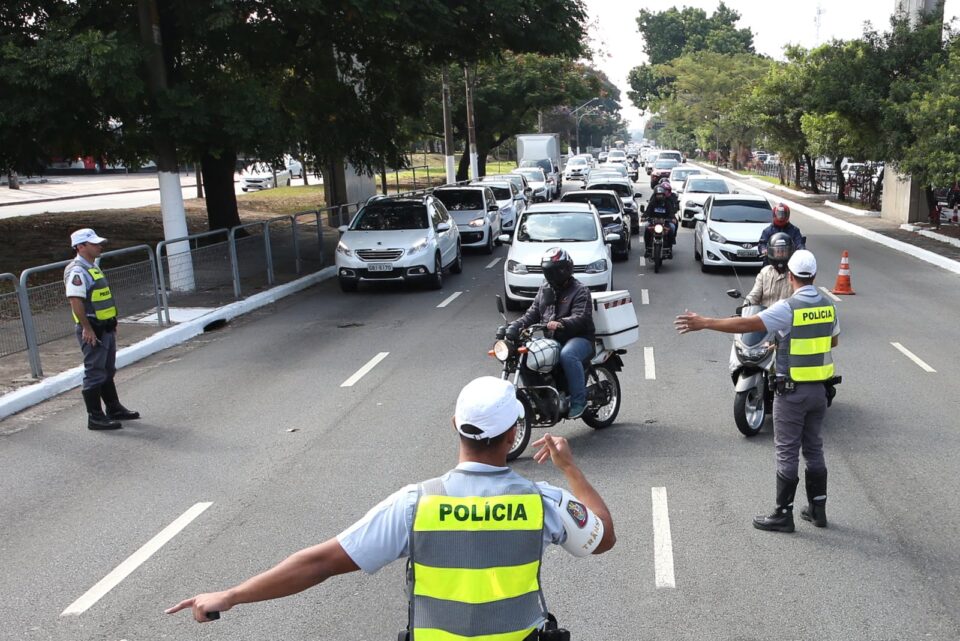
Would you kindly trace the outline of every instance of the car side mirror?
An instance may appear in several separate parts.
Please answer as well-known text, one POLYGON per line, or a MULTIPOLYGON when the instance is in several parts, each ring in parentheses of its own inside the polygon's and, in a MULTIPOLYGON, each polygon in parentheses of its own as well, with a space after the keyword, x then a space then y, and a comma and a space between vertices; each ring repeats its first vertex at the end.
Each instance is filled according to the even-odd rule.
POLYGON ((742 295, 740 291, 736 289, 730 289, 726 291, 726 293, 729 297, 736 299, 738 299, 742 297, 742 295))
POLYGON ((639 207, 639 210, 641 214, 645 213, 646 209, 645 205, 643 204, 642 203, 639 207))
POLYGON ((347 225, 342 225, 338 227, 338 230, 341 234, 346 232, 349 229, 347 225))
POLYGON ((617 242, 621 240, 620 234, 611 233, 604 236, 605 243, 610 243, 617 242))
POLYGON ((438 233, 441 233, 449 231, 451 229, 451 225, 449 223, 443 222, 437 225, 436 229, 438 233))
POLYGON ((487 211, 491 212, 495 212, 499 210, 499 206, 496 204, 491 204, 487 206, 487 211))
POLYGON ((503 244, 512 244, 512 239, 510 235, 508 234, 501 234, 498 238, 499 241, 503 244))
POLYGON ((502 315, 505 315, 505 310, 504 303, 502 297, 498 294, 496 296, 496 300, 498 312, 502 315))
POLYGON ((642 192, 635 192, 633 196, 635 198, 642 198, 643 195, 642 192))

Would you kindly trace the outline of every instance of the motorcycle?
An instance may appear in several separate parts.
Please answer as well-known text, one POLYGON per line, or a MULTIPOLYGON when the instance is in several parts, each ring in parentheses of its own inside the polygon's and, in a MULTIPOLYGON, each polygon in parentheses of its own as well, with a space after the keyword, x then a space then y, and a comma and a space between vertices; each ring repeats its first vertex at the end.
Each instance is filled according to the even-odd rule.
MULTIPOLYGON (((734 417, 738 430, 746 436, 754 436, 761 431, 767 414, 771 413, 774 393, 776 353, 777 342, 774 333, 758 331, 744 334, 735 334, 731 350, 729 367, 735 389, 734 410, 734 417)), ((766 308, 759 305, 745 305, 737 308, 738 314, 743 317, 755 315, 766 308)), ((726 292, 731 298, 738 299, 743 295, 738 290, 732 289, 726 292)))
MULTIPOLYGON (((509 331, 502 298, 497 295, 497 307, 505 324, 497 329, 495 345, 488 353, 502 363, 501 379, 512 380, 517 390, 517 398, 524 405, 525 415, 518 425, 515 439, 507 456, 507 460, 515 460, 527 447, 533 428, 549 428, 566 419, 570 408, 570 399, 559 358, 561 347, 559 342, 546 337, 546 324, 536 324, 515 333, 509 331)), ((626 349, 607 349, 598 339, 593 355, 584 362, 587 407, 581 418, 589 426, 595 429, 604 429, 614 422, 619 412, 621 401, 621 389, 617 374, 623 367, 622 355, 626 353, 626 349)))
POLYGON ((637 159, 633 159, 631 163, 629 163, 628 168, 628 176, 633 182, 637 182, 639 179, 639 170, 640 164, 637 159))
MULTIPOLYGON (((664 260, 673 258, 673 247, 669 239, 670 235, 670 228, 668 223, 669 215, 665 207, 655 207, 647 219, 647 232, 645 236, 645 244, 648 240, 650 244, 645 247, 645 255, 653 260, 655 273, 659 273, 661 267, 664 260), (647 255, 646 249, 650 249, 647 255)), ((641 213, 647 213, 647 208, 641 205, 641 213)))

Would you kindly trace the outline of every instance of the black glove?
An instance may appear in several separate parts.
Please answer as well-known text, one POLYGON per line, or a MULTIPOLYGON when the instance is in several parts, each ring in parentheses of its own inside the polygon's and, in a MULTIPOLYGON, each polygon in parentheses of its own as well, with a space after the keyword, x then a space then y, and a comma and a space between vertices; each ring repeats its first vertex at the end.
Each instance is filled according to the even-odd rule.
POLYGON ((519 325, 514 324, 510 324, 505 331, 505 338, 514 342, 519 341, 520 329, 519 325))

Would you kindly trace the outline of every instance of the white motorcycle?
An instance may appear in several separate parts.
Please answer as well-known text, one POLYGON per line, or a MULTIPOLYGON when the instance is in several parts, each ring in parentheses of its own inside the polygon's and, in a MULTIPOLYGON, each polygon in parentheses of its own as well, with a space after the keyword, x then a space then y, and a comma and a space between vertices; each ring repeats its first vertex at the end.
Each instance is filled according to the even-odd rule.
MULTIPOLYGON (((776 353, 777 343, 775 333, 759 331, 742 334, 735 334, 731 350, 729 367, 735 389, 734 410, 734 418, 739 431, 746 436, 754 436, 760 432, 767 415, 772 413, 772 407, 774 392, 776 353)), ((740 317, 755 315, 766 308, 758 305, 745 305, 738 308, 740 317)), ((738 299, 742 296, 738 290, 732 289, 727 291, 728 296, 738 299)))

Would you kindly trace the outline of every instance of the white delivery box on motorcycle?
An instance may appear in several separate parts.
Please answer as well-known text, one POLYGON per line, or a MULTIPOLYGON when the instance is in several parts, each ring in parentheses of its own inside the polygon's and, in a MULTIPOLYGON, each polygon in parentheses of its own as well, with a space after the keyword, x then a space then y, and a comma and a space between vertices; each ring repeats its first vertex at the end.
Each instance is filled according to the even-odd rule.
POLYGON ((593 306, 593 318, 597 339, 601 341, 605 349, 612 350, 622 349, 638 341, 639 337, 637 317, 630 292, 625 289, 591 294, 593 306))

